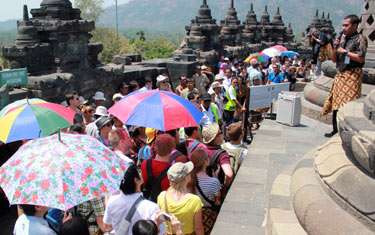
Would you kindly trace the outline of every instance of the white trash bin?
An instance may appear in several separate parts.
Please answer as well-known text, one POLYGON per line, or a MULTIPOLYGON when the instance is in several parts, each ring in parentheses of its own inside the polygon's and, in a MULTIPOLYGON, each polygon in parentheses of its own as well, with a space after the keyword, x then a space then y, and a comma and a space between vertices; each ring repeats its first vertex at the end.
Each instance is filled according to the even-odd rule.
POLYGON ((291 126, 296 126, 300 124, 301 114, 302 108, 301 101, 301 97, 297 96, 297 94, 296 93, 286 92, 280 92, 278 96, 277 112, 277 116, 276 120, 277 122, 291 126))

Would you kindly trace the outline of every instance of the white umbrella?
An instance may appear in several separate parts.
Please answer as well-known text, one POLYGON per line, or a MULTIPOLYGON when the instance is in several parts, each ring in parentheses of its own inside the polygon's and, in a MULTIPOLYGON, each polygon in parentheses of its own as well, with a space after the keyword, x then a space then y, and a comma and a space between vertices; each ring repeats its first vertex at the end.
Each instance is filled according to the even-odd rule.
POLYGON ((282 52, 279 50, 275 48, 270 47, 270 48, 265 49, 261 52, 263 53, 270 57, 281 56, 282 52))

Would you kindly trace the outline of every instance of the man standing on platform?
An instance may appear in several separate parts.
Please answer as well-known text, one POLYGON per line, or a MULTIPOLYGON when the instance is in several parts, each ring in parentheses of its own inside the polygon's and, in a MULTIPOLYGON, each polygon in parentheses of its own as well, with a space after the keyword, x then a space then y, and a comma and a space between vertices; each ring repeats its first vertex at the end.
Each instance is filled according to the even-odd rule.
POLYGON ((338 132, 337 121, 337 113, 339 108, 350 101, 360 98, 363 74, 362 68, 365 62, 365 56, 367 48, 367 41, 366 37, 356 31, 360 22, 360 21, 357 15, 347 15, 342 22, 342 34, 340 33, 338 38, 334 42, 334 49, 332 53, 332 61, 336 63, 338 73, 335 75, 333 83, 323 107, 322 115, 325 115, 332 111, 333 111, 332 119, 333 131, 324 135, 327 137, 331 137, 338 132))
POLYGON ((236 89, 238 86, 238 80, 235 76, 235 78, 232 78, 231 86, 227 89, 226 93, 226 97, 227 101, 224 107, 224 112, 223 117, 225 122, 227 123, 231 121, 233 119, 235 110, 236 110, 236 105, 240 107, 242 111, 246 111, 246 108, 241 105, 237 98, 236 89))

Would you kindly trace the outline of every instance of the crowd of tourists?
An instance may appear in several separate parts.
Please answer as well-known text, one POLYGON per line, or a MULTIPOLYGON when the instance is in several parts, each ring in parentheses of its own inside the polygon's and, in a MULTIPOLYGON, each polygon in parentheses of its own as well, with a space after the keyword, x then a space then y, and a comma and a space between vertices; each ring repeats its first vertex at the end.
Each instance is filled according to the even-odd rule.
MULTIPOLYGON (((157 75, 155 88, 151 77, 145 77, 145 86, 141 87, 136 81, 119 83, 117 93, 111 95, 113 105, 132 92, 156 89, 163 91, 171 91, 193 103, 203 114, 199 127, 188 127, 171 130, 165 132, 146 127, 125 125, 115 116, 109 114, 105 105, 107 94, 101 91, 96 92, 94 96, 90 97, 91 103, 76 92, 67 94, 62 104, 75 112, 74 125, 62 131, 75 134, 91 135, 113 151, 119 157, 130 164, 122 180, 118 193, 104 197, 98 197, 74 207, 67 212, 36 205, 18 205, 18 218, 14 228, 14 234, 175 234, 210 234, 221 205, 238 170, 247 153, 247 147, 244 143, 247 139, 247 131, 242 122, 252 114, 247 111, 246 96, 248 87, 276 83, 289 82, 293 85, 297 78, 305 78, 311 67, 296 56, 293 60, 277 57, 270 59, 268 64, 259 63, 254 58, 248 63, 241 63, 234 58, 221 57, 216 69, 203 64, 196 67, 196 73, 191 77, 183 76, 179 77, 179 85, 173 89, 167 74, 157 75)), ((255 124, 251 129, 259 129, 259 123, 255 124)), ((13 148, 5 144, 2 148, 13 148)))
MULTIPOLYGON (((298 79, 307 80, 313 73, 313 62, 304 60, 295 55, 293 59, 277 57, 270 58, 268 63, 259 63, 255 58, 246 63, 233 58, 221 57, 216 68, 203 65, 196 66, 196 72, 192 77, 180 76, 178 87, 172 87, 168 75, 164 74, 158 76, 154 88, 152 78, 146 77, 144 86, 140 87, 136 81, 122 82, 118 87, 118 92, 112 95, 112 103, 122 102, 122 98, 138 90, 145 91, 154 89, 173 92, 192 103, 203 113, 198 127, 183 127, 166 131, 162 131, 142 126, 127 126, 115 116, 110 115, 104 105, 109 94, 105 94, 101 91, 96 92, 90 103, 76 92, 67 94, 64 105, 75 112, 74 125, 63 130, 65 132, 92 136, 109 148, 120 158, 129 164, 122 179, 118 192, 111 195, 95 198, 78 205, 66 212, 56 209, 38 205, 18 205, 18 218, 14 227, 14 234, 60 234, 64 235, 105 234, 153 234, 210 234, 220 207, 234 178, 247 154, 247 145, 243 143, 247 138, 248 131, 259 127, 259 122, 250 123, 255 125, 245 126, 250 115, 260 114, 265 110, 248 110, 249 87, 277 83, 289 82, 291 91, 298 79)), ((366 50, 364 45, 359 54, 353 50, 347 51, 340 39, 335 40, 336 49, 332 55, 334 60, 345 61, 336 54, 350 56, 350 65, 359 70, 363 64, 363 56, 366 50)), ((359 19, 355 16, 348 16, 343 22, 344 35, 356 35, 355 40, 366 44, 364 39, 356 34, 359 19)), ((22 145, 23 141, 0 145, 3 162, 9 157, 22 145)), ((1 208, 10 208, 0 187, 1 208)), ((324 44, 315 30, 311 38, 318 43, 324 44)))

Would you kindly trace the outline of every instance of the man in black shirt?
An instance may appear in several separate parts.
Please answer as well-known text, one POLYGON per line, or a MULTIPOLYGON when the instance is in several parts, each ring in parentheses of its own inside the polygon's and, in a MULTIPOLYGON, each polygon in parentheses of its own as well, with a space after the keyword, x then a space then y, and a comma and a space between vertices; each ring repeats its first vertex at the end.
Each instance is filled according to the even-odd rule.
POLYGON ((328 96, 326 100, 322 111, 322 115, 326 115, 333 110, 333 131, 324 135, 329 138, 338 132, 337 123, 337 112, 340 107, 353 100, 360 98, 363 73, 362 68, 365 62, 365 58, 367 47, 367 41, 366 37, 358 33, 357 30, 360 21, 357 15, 349 15, 343 19, 342 25, 343 33, 334 41, 335 48, 332 53, 332 61, 337 63, 336 64, 338 72, 336 75, 328 96))

